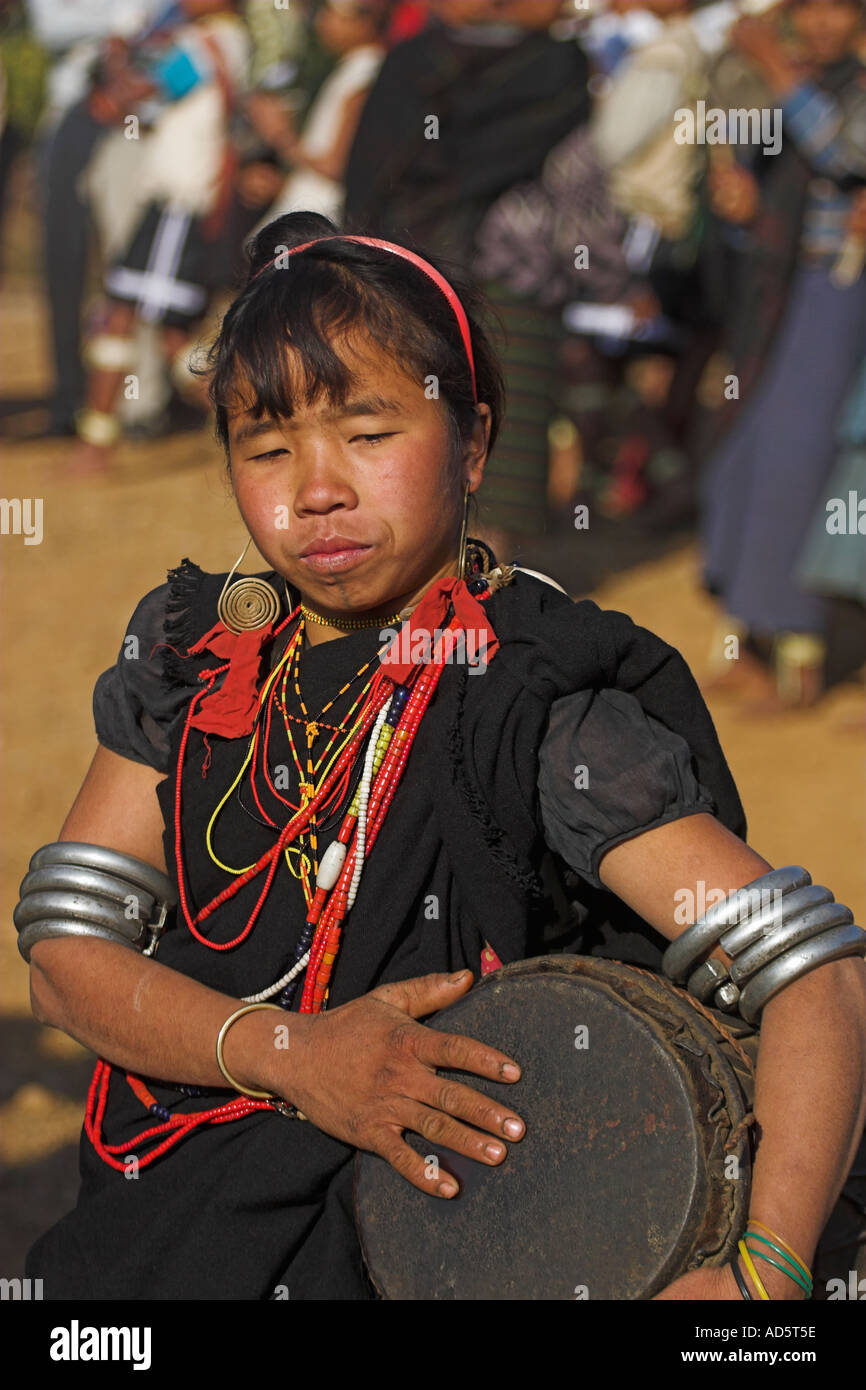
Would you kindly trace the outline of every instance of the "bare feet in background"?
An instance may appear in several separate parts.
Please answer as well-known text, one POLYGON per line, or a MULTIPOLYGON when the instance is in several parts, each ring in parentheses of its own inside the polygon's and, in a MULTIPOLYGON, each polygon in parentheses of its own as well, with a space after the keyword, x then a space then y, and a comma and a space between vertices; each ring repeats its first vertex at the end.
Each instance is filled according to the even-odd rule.
POLYGON ((65 467, 65 471, 69 476, 80 477, 95 475, 106 475, 112 473, 115 453, 115 446, 97 444, 79 441, 65 467))

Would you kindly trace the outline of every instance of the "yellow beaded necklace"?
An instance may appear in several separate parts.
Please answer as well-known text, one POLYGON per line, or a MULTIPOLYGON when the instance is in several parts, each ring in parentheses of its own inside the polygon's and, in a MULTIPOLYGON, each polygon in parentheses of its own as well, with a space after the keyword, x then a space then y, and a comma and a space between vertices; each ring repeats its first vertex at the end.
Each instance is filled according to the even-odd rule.
MULTIPOLYGON (((285 651, 266 680, 259 698, 256 722, 245 757, 237 775, 215 808, 207 827, 206 842, 209 858, 223 871, 236 875, 244 874, 251 866, 233 867, 222 862, 215 853, 212 837, 216 822, 227 802, 238 786, 255 755, 262 729, 261 716, 271 695, 282 713, 294 763, 298 773, 301 799, 299 810, 303 809, 314 796, 357 727, 356 712, 369 690, 373 676, 366 681, 339 725, 325 724, 322 718, 333 706, 370 667, 378 654, 367 661, 359 669, 326 704, 315 719, 311 719, 300 690, 299 677, 300 656, 304 639, 304 621, 303 616, 285 651), (293 735, 290 720, 304 724, 307 737, 306 770, 302 767, 293 735), (286 708, 286 689, 291 666, 294 687, 302 715, 293 715, 286 708), (314 762, 312 750, 322 728, 331 730, 331 737, 314 762), (274 689, 282 673, 280 696, 274 689), (344 735, 335 750, 333 746, 340 734, 344 735)), ((285 861, 293 876, 300 879, 309 907, 313 892, 311 884, 318 872, 317 841, 317 822, 314 817, 307 831, 285 850, 285 861), (292 862, 292 855, 297 856, 298 868, 292 862)))

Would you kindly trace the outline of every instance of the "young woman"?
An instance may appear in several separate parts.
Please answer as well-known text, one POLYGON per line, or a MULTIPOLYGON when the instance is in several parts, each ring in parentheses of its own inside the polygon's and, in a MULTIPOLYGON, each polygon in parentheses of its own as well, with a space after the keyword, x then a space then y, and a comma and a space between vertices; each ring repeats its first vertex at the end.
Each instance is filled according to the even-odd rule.
MULTIPOLYGON (((764 875, 768 863, 746 845, 743 811, 705 706, 681 657, 653 635, 510 566, 485 567, 482 547, 462 545, 466 500, 478 489, 503 409, 499 374, 472 288, 402 246, 340 235, 319 215, 292 213, 263 229, 253 246, 250 279, 228 312, 212 352, 211 394, 242 524, 272 568, 253 587, 185 561, 136 606, 118 663, 98 679, 94 705, 100 744, 60 840, 110 848, 169 874, 181 898, 151 958, 109 940, 44 934, 31 947, 35 1015, 75 1036, 99 1055, 82 1143, 79 1205, 36 1243, 27 1264, 49 1298, 363 1299, 372 1297, 352 1219, 352 1157, 358 1147, 380 1154, 413 1186, 447 1201, 456 1189, 445 1174, 435 1181, 402 1135, 409 1129, 490 1166, 525 1132, 518 1106, 499 1105, 472 1088, 472 1076, 518 1080, 520 1059, 420 1022, 467 991, 478 971, 543 952, 549 911, 541 876, 552 849, 576 872, 589 912, 572 948, 657 967, 667 941, 679 935, 674 894, 716 885, 727 892, 764 875), (466 1084, 446 1083, 435 1070, 450 1064, 467 1072, 466 1084), (575 791, 575 767, 588 769, 588 784, 575 791), (448 659, 441 632, 460 638, 448 659)), ((756 1108, 761 1130, 751 1214, 809 1261, 863 1128, 864 963, 841 958, 811 971, 771 999, 764 1012, 756 1108)), ((667 1298, 739 1299, 746 1275, 730 1266, 690 1273, 664 1291, 667 1298)), ((800 1297, 800 1285, 767 1264, 764 1281, 772 1298, 800 1297)))

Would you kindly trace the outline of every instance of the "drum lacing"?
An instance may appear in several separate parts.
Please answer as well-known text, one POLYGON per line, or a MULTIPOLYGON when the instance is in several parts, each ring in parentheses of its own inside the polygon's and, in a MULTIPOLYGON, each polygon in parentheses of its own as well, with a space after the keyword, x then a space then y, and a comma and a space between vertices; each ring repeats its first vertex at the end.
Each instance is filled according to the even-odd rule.
POLYGON ((750 1074, 754 1074, 754 1064, 733 1036, 703 1004, 685 991, 678 988, 660 976, 651 971, 634 966, 629 966, 632 970, 651 979, 679 997, 687 1000, 689 1004, 701 1013, 717 1030, 721 1034, 744 1063, 750 1074))
POLYGON ((725 1152, 735 1147, 746 1130, 756 1122, 756 1116, 754 1111, 749 1111, 737 1125, 735 1126, 724 1145, 725 1152))
MULTIPOLYGON (((654 980, 676 995, 684 999, 704 1016, 724 1038, 744 1063, 750 1075, 754 1075, 754 1064, 733 1036, 703 1004, 685 991, 678 988, 653 972, 634 966, 630 966, 635 972, 654 980)), ((724 1145, 725 1153, 736 1147, 745 1131, 756 1122, 755 1111, 749 1110, 731 1132, 724 1145)))

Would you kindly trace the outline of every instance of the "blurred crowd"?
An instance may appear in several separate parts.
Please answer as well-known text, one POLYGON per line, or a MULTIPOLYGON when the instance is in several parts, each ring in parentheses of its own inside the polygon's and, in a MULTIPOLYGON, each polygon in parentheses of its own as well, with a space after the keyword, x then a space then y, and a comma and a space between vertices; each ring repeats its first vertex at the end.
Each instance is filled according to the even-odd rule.
POLYGON ((829 603, 866 604, 866 8, 856 0, 361 0, 7 0, 0 8, 0 217, 9 216, 10 169, 22 153, 35 165, 44 238, 40 252, 55 376, 46 435, 77 435, 76 472, 107 469, 119 435, 152 438, 202 422, 207 408, 195 353, 242 274, 246 238, 277 214, 302 208, 322 213, 349 230, 399 240, 473 272, 501 323, 509 411, 482 492, 485 533, 515 555, 539 556, 552 529, 586 530, 594 516, 656 531, 698 526, 706 587, 720 602, 716 679, 776 706, 812 704, 824 685, 829 603))

